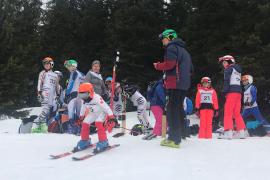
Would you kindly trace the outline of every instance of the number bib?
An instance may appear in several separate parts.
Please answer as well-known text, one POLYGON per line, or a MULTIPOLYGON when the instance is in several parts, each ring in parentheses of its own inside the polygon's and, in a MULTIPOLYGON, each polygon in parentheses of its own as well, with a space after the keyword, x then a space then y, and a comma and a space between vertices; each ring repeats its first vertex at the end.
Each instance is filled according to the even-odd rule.
POLYGON ((212 95, 213 97, 213 91, 209 91, 201 90, 200 95, 201 93, 201 103, 208 103, 213 104, 212 95))
POLYGON ((237 72, 233 67, 233 69, 230 80, 230 85, 240 85, 241 81, 241 73, 237 72))

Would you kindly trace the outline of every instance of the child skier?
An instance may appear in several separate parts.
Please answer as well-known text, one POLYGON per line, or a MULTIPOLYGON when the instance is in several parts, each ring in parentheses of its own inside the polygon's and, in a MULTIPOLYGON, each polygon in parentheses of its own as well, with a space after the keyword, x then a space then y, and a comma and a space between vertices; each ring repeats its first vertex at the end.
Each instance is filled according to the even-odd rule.
POLYGON ((68 112, 69 120, 68 129, 68 133, 74 134, 78 134, 80 132, 80 128, 77 124, 76 126, 76 121, 79 117, 81 107, 82 103, 81 99, 77 98, 78 94, 78 90, 79 86, 84 80, 84 76, 81 72, 77 70, 78 62, 72 59, 71 60, 67 60, 64 62, 64 66, 68 69, 70 73, 70 77, 68 83, 67 88, 65 92, 65 102, 68 106, 68 112))
POLYGON ((49 57, 45 57, 42 61, 44 69, 39 73, 38 84, 37 88, 38 98, 41 103, 42 110, 38 118, 34 120, 31 132, 34 133, 40 133, 47 132, 47 124, 46 124, 55 104, 55 99, 60 96, 59 95, 59 83, 57 74, 52 71, 54 64, 53 59, 49 57))
POLYGON ((223 91, 222 91, 226 98, 225 104, 224 107, 224 133, 220 134, 219 138, 224 139, 228 139, 237 138, 246 138, 246 133, 245 131, 246 127, 242 117, 240 113, 241 109, 241 94, 242 90, 241 85, 241 74, 242 70, 240 66, 235 63, 235 58, 229 55, 225 55, 225 56, 219 58, 219 63, 220 61, 223 65, 224 69, 224 84, 223 91), (237 131, 235 135, 233 135, 233 131, 234 127, 233 122, 233 118, 235 119, 236 129, 237 131))
POLYGON ((270 125, 262 116, 257 103, 257 90, 254 84, 253 83, 253 77, 250 75, 246 75, 242 76, 242 83, 244 87, 244 93, 243 102, 244 106, 242 114, 244 120, 250 116, 251 114, 261 125, 268 126, 270 125))
MULTIPOLYGON (((125 85, 123 88, 124 92, 127 96, 127 98, 131 98, 130 99, 133 103, 134 106, 137 106, 137 117, 139 121, 142 126, 140 126, 142 129, 143 134, 147 134, 151 132, 152 128, 149 122, 148 116, 146 110, 147 104, 147 100, 146 102, 145 96, 144 98, 140 92, 139 92, 137 87, 132 85, 125 85)), ((132 132, 131 133, 132 135, 132 132)))
POLYGON ((79 93, 78 97, 84 101, 83 104, 81 111, 81 115, 80 119, 83 120, 82 125, 81 135, 81 139, 78 143, 75 149, 80 150, 81 150, 85 149, 91 145, 91 140, 89 137, 89 132, 90 124, 94 122, 95 122, 95 126, 97 127, 97 132, 99 141, 96 145, 95 152, 103 151, 104 150, 109 146, 106 131, 111 132, 115 124, 114 123, 115 120, 112 112, 110 108, 100 95, 94 93, 93 85, 90 83, 82 83, 79 87, 79 93))
POLYGON ((155 123, 152 134, 150 133, 144 137, 143 138, 143 139, 148 140, 152 139, 158 136, 161 136, 162 132, 162 117, 164 110, 166 102, 165 97, 165 89, 163 84, 163 80, 162 79, 158 81, 153 85, 154 86, 148 88, 147 97, 147 98, 150 102, 150 107, 153 114, 155 118, 155 123))
POLYGON ((203 77, 201 80, 201 84, 198 84, 198 88, 196 96, 196 101, 195 106, 197 110, 199 113, 200 121, 199 138, 203 138, 207 139, 212 138, 212 120, 214 116, 218 116, 218 102, 217 95, 215 89, 212 88, 211 83, 211 79, 208 77, 203 77))
POLYGON ((107 100, 105 101, 109 104, 110 103, 111 91, 112 85, 111 87, 112 77, 111 78, 110 76, 106 78, 105 81, 106 93, 108 96, 107 100))

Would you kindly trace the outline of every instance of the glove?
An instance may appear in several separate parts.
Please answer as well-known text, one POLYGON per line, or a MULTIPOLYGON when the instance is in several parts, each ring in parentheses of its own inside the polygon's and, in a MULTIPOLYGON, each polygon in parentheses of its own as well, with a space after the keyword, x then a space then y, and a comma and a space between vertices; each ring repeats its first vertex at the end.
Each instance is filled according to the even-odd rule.
POLYGON ((112 115, 113 116, 108 116, 105 122, 104 123, 105 130, 106 128, 110 134, 111 133, 114 126, 115 126, 115 122, 116 120, 114 116, 112 115))
POLYGON ((214 118, 217 118, 219 114, 218 110, 215 110, 214 113, 214 118))
POLYGON ((59 103, 60 99, 59 95, 58 94, 55 98, 56 103, 59 103))
POLYGON ((119 99, 119 95, 118 94, 114 96, 113 101, 117 102, 119 99))
POLYGON ((200 113, 198 109, 197 108, 195 113, 198 118, 200 118, 200 113))
POLYGON ((41 91, 39 91, 37 97, 38 101, 41 103, 43 100, 43 96, 41 91))
POLYGON ((244 106, 251 106, 251 103, 250 102, 246 102, 245 101, 244 106))
POLYGON ((103 94, 102 96, 103 100, 107 101, 108 100, 110 99, 108 94, 103 94))

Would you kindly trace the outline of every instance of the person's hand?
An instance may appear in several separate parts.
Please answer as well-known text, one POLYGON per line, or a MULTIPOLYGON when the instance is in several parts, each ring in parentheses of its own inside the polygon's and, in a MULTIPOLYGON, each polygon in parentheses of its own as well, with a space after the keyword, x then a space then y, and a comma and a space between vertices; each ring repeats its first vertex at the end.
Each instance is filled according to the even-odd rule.
POLYGON ((111 133, 114 126, 115 126, 115 122, 116 120, 114 116, 112 115, 110 116, 108 116, 104 123, 105 130, 106 128, 110 134, 111 133))
POLYGON ((214 113, 214 118, 217 118, 219 114, 218 110, 215 110, 214 113))
POLYGON ((158 63, 153 63, 155 69, 157 69, 157 65, 161 62, 156 62, 158 63))
POLYGON ((41 91, 39 91, 37 97, 38 101, 41 103, 43 100, 43 96, 41 91))
POLYGON ((200 113, 198 109, 197 108, 195 113, 198 118, 200 118, 200 113))

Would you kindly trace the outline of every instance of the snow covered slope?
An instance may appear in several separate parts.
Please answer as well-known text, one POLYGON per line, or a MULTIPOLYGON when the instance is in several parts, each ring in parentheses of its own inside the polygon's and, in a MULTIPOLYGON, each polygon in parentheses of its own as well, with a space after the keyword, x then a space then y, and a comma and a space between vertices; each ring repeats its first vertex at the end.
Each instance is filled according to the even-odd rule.
MULTIPOLYGON (((150 141, 143 141, 141 136, 134 136, 128 135, 118 138, 111 137, 118 129, 108 136, 110 144, 120 143, 121 146, 112 150, 83 161, 77 162, 72 161, 70 156, 56 160, 49 159, 49 154, 58 154, 72 149, 78 141, 80 137, 66 134, 26 134, 18 135, 17 131, 20 121, 15 119, 0 121, 0 180, 85 180, 104 180, 108 179, 113 180, 123 180, 121 179, 136 180, 152 179, 159 180, 220 180, 261 180, 268 179, 270 139, 266 137, 264 138, 250 138, 243 140, 219 140, 215 138, 212 140, 199 140, 195 136, 181 143, 181 149, 173 149, 159 146, 160 138, 150 141)), ((137 122, 136 113, 127 113, 128 125, 129 128, 137 122)), ((91 150, 87 150, 73 155, 78 156, 91 152, 91 150)), ((93 143, 97 141, 97 137, 95 134, 92 139, 93 143)), ((37 114, 40 109, 34 109, 32 114, 37 114)), ((154 120, 152 114, 150 119, 154 120)))

